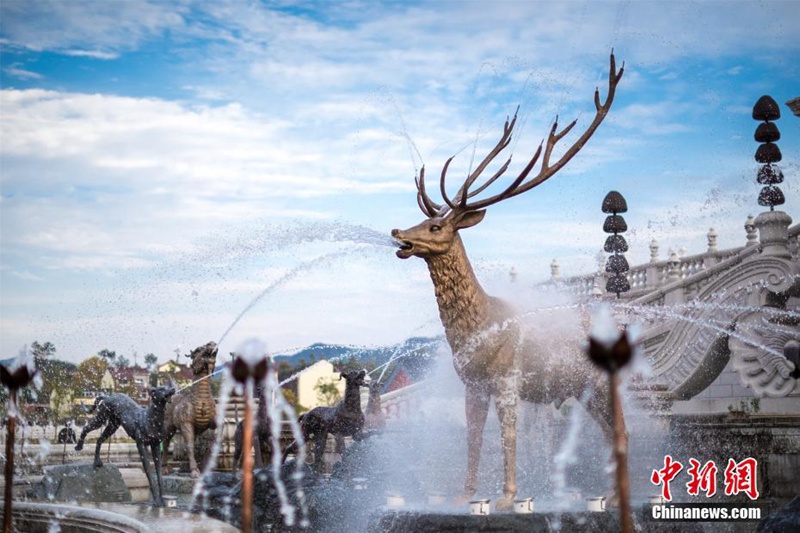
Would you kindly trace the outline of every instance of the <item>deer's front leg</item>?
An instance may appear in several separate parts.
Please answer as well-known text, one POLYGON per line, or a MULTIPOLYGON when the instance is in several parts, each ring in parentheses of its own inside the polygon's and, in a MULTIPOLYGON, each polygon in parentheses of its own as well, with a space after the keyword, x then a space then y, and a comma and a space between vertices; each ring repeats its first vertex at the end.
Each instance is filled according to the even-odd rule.
POLYGON ((154 506, 163 507, 164 503, 158 488, 157 482, 153 477, 150 467, 147 449, 141 438, 136 439, 137 450, 140 456, 144 472, 148 481, 154 506))
POLYGON ((151 444, 151 450, 156 478, 156 483, 158 490, 158 497, 156 501, 157 506, 164 506, 164 502, 163 497, 164 493, 164 489, 162 473, 162 467, 161 456, 159 452, 160 443, 156 441, 151 444))
POLYGON ((513 382, 503 378, 500 383, 495 401, 498 417, 501 427, 501 442, 504 458, 504 482, 503 497, 496 504, 496 510, 504 510, 512 508, 517 489, 516 482, 516 427, 518 395, 513 382))
POLYGON ((467 473, 462 500, 466 501, 477 492, 478 471, 484 426, 487 418, 490 395, 488 391, 483 387, 467 383, 466 390, 465 405, 467 428, 467 448, 468 458, 467 473))
POLYGON ((190 476, 193 478, 198 478, 200 473, 197 464, 195 456, 194 440, 195 438, 193 422, 182 422, 180 432, 184 439, 187 448, 190 476))

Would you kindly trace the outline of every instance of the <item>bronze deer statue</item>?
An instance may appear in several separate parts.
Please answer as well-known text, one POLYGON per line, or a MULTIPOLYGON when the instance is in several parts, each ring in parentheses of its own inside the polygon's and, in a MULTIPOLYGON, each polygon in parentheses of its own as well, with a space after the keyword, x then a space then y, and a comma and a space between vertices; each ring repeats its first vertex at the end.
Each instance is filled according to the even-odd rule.
POLYGON ((98 396, 91 410, 97 413, 86 425, 81 432, 79 439, 75 447, 76 452, 82 450, 86 436, 90 432, 105 426, 104 430, 96 442, 94 460, 95 469, 103 466, 100 456, 102 444, 116 432, 120 425, 124 428, 127 434, 135 441, 145 474, 148 480, 153 501, 156 506, 164 507, 163 492, 162 465, 159 447, 165 438, 164 423, 165 406, 176 391, 172 386, 163 386, 150 389, 151 406, 145 408, 137 404, 127 395, 118 393, 98 396), (151 472, 147 455, 147 446, 150 447, 155 473, 155 480, 151 472))
POLYGON ((368 384, 369 392, 367 406, 365 412, 364 430, 370 432, 384 429, 386 425, 386 418, 382 409, 380 392, 383 385, 380 381, 374 380, 368 384))
POLYGON ((216 410, 209 377, 214 371, 218 347, 216 343, 212 341, 195 349, 187 357, 191 358, 191 366, 193 373, 193 382, 188 392, 175 394, 167 406, 164 420, 166 435, 163 451, 165 462, 171 440, 177 431, 181 432, 187 447, 191 477, 195 478, 199 476, 199 469, 195 458, 194 447, 194 437, 209 429, 214 430, 216 426, 215 418, 216 410))
MULTIPOLYGON (((256 386, 259 399, 259 403, 254 420, 253 444, 255 464, 255 468, 263 468, 269 464, 264 459, 265 455, 269 461, 271 457, 271 436, 272 436, 268 411, 268 395, 266 386, 260 384, 256 386)), ((234 444, 233 467, 235 470, 242 461, 245 450, 243 450, 244 421, 238 421, 236 427, 234 434, 234 444)))
MULTIPOLYGON (((344 437, 352 437, 357 440, 361 440, 365 419, 364 414, 361 410, 361 399, 360 388, 368 385, 365 380, 366 370, 356 371, 340 372, 340 379, 345 379, 346 383, 345 396, 333 406, 318 406, 301 415, 298 419, 304 442, 314 441, 314 467, 318 470, 322 468, 328 433, 334 435, 336 444, 336 453, 342 454, 346 451, 344 437)), ((297 453, 297 443, 293 442, 285 450, 282 457, 284 462, 290 453, 297 453)))
POLYGON ((609 85, 605 102, 601 104, 599 90, 595 90, 596 115, 589 126, 557 161, 550 162, 554 147, 576 125, 575 120, 559 132, 557 118, 549 133, 520 174, 502 191, 487 198, 472 200, 504 174, 510 163, 511 157, 485 182, 473 188, 479 176, 510 143, 517 116, 505 123, 503 135, 497 144, 467 177, 454 197, 449 197, 446 188, 446 172, 454 156, 447 160, 442 171, 439 186, 444 205, 436 204, 426 192, 424 165, 416 179, 418 205, 428 218, 421 223, 406 230, 393 230, 392 235, 400 245, 396 255, 403 260, 415 255, 426 261, 434 287, 441 320, 453 355, 455 370, 466 388, 465 406, 467 423, 467 472, 462 499, 466 500, 477 491, 478 468, 484 428, 492 395, 501 426, 504 467, 503 497, 496 504, 497 510, 512 507, 516 489, 516 430, 517 404, 519 399, 536 403, 562 402, 571 397, 580 397, 584 390, 596 384, 597 390, 585 407, 601 427, 610 444, 612 437, 607 393, 600 375, 576 349, 573 354, 551 353, 536 347, 535 339, 526 339, 520 344, 520 331, 514 309, 507 303, 486 293, 475 276, 458 231, 470 227, 482 221, 489 206, 531 190, 553 176, 575 156, 594 133, 609 111, 625 66, 617 71, 613 52, 610 57, 609 85), (530 174, 541 157, 541 165, 537 174, 530 174))

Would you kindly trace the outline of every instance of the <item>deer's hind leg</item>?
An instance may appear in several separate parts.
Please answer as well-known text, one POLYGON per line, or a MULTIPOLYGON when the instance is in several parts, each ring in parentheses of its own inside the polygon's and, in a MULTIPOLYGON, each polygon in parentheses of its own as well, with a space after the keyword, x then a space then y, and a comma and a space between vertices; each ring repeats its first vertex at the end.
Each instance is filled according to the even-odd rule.
POLYGON ((94 461, 94 467, 99 468, 103 466, 103 464, 100 458, 102 444, 113 435, 120 426, 120 422, 116 419, 110 418, 107 425, 98 439, 96 445, 94 461))
POLYGON ((163 441, 161 445, 160 456, 162 465, 167 464, 169 455, 169 448, 173 435, 174 437, 174 432, 168 431, 166 436, 163 441))
POLYGON ((516 480, 516 428, 518 395, 513 378, 501 379, 495 399, 496 409, 501 428, 501 441, 504 459, 504 478, 503 497, 496 502, 496 510, 504 510, 512 508, 517 489, 516 480))
POLYGON ((102 413, 98 413, 97 415, 87 422, 86 426, 82 430, 79 439, 75 446, 75 451, 80 451, 83 449, 84 441, 89 432, 94 431, 98 429, 104 425, 106 421, 106 417, 102 413))
POLYGON ((180 431, 184 439, 187 449, 189 464, 190 475, 193 479, 199 477, 200 472, 195 457, 195 435, 193 422, 189 421, 190 422, 182 422, 180 426, 180 431))
MULTIPOLYGON (((628 445, 628 434, 623 417, 620 421, 622 430, 619 443, 615 443, 613 412, 611 403, 609 383, 607 379, 603 379, 598 382, 592 395, 586 403, 586 410, 590 415, 598 424, 610 449, 610 456, 609 461, 615 461, 615 446, 619 445, 623 450, 627 451, 628 445)), ((618 507, 619 497, 614 486, 606 493, 607 505, 613 507, 618 507)))
POLYGON ((465 405, 467 428, 467 449, 468 463, 463 495, 461 499, 465 502, 477 492, 479 462, 484 428, 488 413, 490 394, 485 387, 473 384, 467 384, 466 388, 465 405))
POLYGON ((239 422, 236 427, 234 435, 234 446, 233 465, 233 469, 236 470, 239 466, 240 460, 244 459, 243 458, 243 422, 239 422))
MULTIPOLYGON (((590 416, 597 422, 609 447, 614 447, 613 417, 608 380, 603 376, 596 384, 595 389, 586 403, 585 407, 590 416)), ((623 433, 623 443, 627 448, 627 429, 623 433)), ((623 421, 623 430, 624 428, 624 419, 623 421)))

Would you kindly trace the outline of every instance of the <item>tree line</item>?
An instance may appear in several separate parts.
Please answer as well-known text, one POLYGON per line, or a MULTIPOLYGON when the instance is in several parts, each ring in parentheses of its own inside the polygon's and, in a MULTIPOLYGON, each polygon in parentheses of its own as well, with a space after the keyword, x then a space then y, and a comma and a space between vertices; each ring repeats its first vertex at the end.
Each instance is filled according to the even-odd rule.
MULTIPOLYGON (((57 347, 51 342, 33 341, 27 349, 41 378, 41 386, 38 390, 32 385, 21 391, 18 400, 30 422, 42 424, 47 423, 62 423, 64 419, 79 418, 85 413, 73 409, 73 399, 83 397, 89 392, 97 393, 103 390, 102 380, 108 368, 127 368, 131 366, 130 359, 107 348, 101 349, 94 355, 77 364, 57 359, 57 347)), ((144 356, 144 366, 150 371, 154 370, 159 361, 156 355, 149 353, 144 356)), ((7 401, 7 392, 0 388, 0 408, 4 420, 7 401)), ((134 384, 128 384, 117 392, 129 393, 133 392, 134 384)), ((139 358, 134 353, 134 360, 139 358)))

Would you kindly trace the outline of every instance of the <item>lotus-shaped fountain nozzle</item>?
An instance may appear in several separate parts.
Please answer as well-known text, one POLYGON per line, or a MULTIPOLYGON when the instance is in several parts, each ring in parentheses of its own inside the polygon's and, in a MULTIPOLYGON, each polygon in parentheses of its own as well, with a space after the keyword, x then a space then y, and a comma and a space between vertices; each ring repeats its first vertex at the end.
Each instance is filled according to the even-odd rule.
POLYGON ((614 373, 627 364, 631 360, 634 350, 633 344, 629 338, 628 332, 620 329, 608 306, 603 304, 598 310, 593 317, 587 353, 592 362, 607 372, 614 373))

